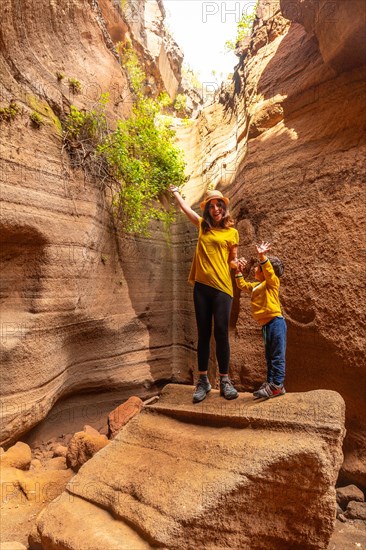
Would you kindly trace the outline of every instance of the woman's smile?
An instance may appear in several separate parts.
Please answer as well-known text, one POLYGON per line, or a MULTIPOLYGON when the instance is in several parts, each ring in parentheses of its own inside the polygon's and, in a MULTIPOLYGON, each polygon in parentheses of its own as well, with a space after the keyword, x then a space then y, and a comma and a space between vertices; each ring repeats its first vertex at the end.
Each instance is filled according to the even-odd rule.
POLYGON ((221 207, 216 199, 213 199, 210 203, 209 208, 210 214, 213 219, 216 223, 220 222, 222 218, 222 207, 221 207))

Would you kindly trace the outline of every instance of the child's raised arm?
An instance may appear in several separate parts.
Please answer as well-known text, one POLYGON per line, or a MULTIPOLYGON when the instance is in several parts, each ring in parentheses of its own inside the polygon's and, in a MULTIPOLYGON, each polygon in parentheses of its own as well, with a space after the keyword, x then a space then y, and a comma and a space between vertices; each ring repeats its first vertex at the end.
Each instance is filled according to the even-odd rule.
POLYGON ((266 253, 270 250, 271 246, 271 243, 266 242, 262 241, 263 242, 259 245, 256 245, 256 249, 258 253, 260 262, 261 261, 264 261, 266 258, 266 253))
POLYGON ((258 252, 261 269, 268 286, 274 287, 278 286, 278 279, 273 269, 273 267, 266 254, 271 248, 271 243, 266 242, 262 241, 261 245, 256 245, 257 252, 258 252))

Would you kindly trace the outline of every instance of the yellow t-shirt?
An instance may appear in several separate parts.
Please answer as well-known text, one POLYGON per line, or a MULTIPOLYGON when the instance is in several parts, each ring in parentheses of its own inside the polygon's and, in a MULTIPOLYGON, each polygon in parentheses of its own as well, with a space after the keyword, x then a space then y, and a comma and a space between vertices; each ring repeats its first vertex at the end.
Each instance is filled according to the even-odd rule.
POLYGON ((189 279, 190 284, 194 285, 195 282, 199 282, 215 288, 228 294, 233 298, 233 289, 228 260, 231 248, 239 243, 239 238, 238 231, 233 228, 216 228, 210 229, 206 234, 202 230, 202 225, 203 217, 200 221, 198 240, 190 272, 189 279))

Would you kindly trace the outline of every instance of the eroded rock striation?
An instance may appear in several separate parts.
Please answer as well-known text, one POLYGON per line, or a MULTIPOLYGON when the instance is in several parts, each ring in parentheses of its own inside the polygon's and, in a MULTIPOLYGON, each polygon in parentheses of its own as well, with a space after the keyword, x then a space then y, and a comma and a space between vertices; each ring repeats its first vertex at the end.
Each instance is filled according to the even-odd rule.
POLYGON ((166 385, 158 403, 147 407, 124 427, 113 441, 83 466, 67 487, 66 491, 43 511, 38 520, 38 532, 44 550, 70 549, 93 548, 102 540, 104 549, 153 547, 176 548, 249 548, 253 550, 265 547, 271 550, 283 548, 316 549, 326 548, 333 529, 336 505, 334 484, 342 461, 341 447, 344 434, 344 401, 334 392, 321 390, 284 396, 277 400, 254 402, 250 394, 243 394, 234 402, 224 401, 215 389, 199 406, 191 404, 192 386, 166 385), (83 531, 74 528, 83 517, 83 531), (102 513, 103 529, 99 528, 102 513))
MULTIPOLYGON (((364 2, 283 2, 260 3, 251 41, 238 49, 241 56, 234 78, 234 85, 218 92, 218 103, 204 110, 189 134, 182 130, 182 137, 191 147, 187 156, 193 176, 187 196, 198 209, 201 190, 210 184, 217 185, 231 198, 231 207, 240 235, 240 254, 251 260, 256 257, 254 245, 263 239, 273 243, 273 253, 285 261, 285 273, 282 279, 281 296, 283 311, 288 323, 288 343, 286 387, 288 391, 306 391, 317 388, 337 390, 345 398, 347 409, 347 432, 343 472, 347 479, 366 486, 365 454, 366 370, 364 347, 365 318, 363 281, 365 263, 363 246, 366 224, 364 204, 366 137, 364 48, 358 47, 366 38, 364 2)), ((244 390, 256 388, 263 380, 265 369, 261 333, 251 316, 248 297, 237 294, 233 303, 231 372, 237 386, 244 390)), ((177 308, 183 311, 175 337, 180 344, 194 350, 195 332, 193 311, 187 314, 191 296, 181 276, 176 294, 177 308)), ((178 252, 184 274, 188 273, 192 247, 196 236, 182 219, 176 235, 178 252)), ((184 363, 191 369, 193 357, 184 363)))
POLYGON ((102 93, 110 92, 107 114, 111 121, 128 116, 132 105, 128 79, 120 63, 115 44, 130 42, 143 59, 150 72, 149 88, 152 95, 165 87, 173 97, 179 83, 181 52, 162 32, 163 10, 161 1, 137 2, 81 1, 77 0, 54 2, 30 0, 27 4, 6 0, 1 5, 0 65, 1 79, 1 107, 7 107, 14 98, 19 107, 18 115, 10 122, 1 120, 0 145, 0 175, 2 190, 0 233, 1 261, 1 358, 2 423, 1 441, 6 444, 14 441, 45 417, 55 402, 63 396, 82 391, 121 389, 121 398, 136 393, 146 395, 156 380, 171 380, 171 329, 170 308, 172 288, 171 266, 172 255, 162 228, 157 226, 152 240, 126 238, 116 231, 108 206, 108 200, 98 185, 87 180, 82 170, 73 170, 62 142, 60 121, 73 103, 80 109, 92 110, 102 93), (38 129, 29 120, 33 112, 42 117, 43 123, 38 129))
MULTIPOLYGON (((324 2, 312 3, 311 30, 306 22, 308 2, 300 2, 305 26, 290 19, 286 24, 280 11, 275 13, 259 23, 242 69, 243 92, 248 105, 248 132, 247 153, 237 172, 232 192, 244 256, 251 256, 254 242, 263 238, 273 242, 273 251, 284 259, 286 267, 281 296, 285 315, 288 322, 288 353, 287 390, 308 390, 318 387, 336 390, 345 398, 347 411, 347 433, 344 470, 348 477, 366 486, 366 471, 361 458, 366 448, 364 421, 366 414, 366 370, 363 335, 365 326, 363 275, 365 263, 362 243, 366 228, 364 204, 366 136, 366 119, 364 107, 366 96, 366 65, 358 47, 360 37, 366 38, 365 5, 356 1, 346 5, 342 2, 332 3, 333 13, 325 20, 324 2)), ((236 328, 241 337, 235 341, 234 363, 242 383, 247 386, 253 378, 260 378, 258 369, 252 367, 257 361, 251 348, 246 352, 247 331, 253 331, 244 296, 240 301, 240 314, 236 328)))
MULTIPOLYGON (((116 44, 129 41, 145 60, 150 76, 145 89, 153 95, 163 86, 173 96, 180 78, 180 53, 162 29, 163 12, 161 2, 62 1, 54 3, 32 0, 24 4, 9 0, 1 2, 1 105, 8 106, 14 98, 22 109, 13 121, 0 124, 0 175, 2 187, 1 260, 2 443, 9 444, 38 423, 61 397, 80 392, 119 389, 127 399, 132 393, 142 396, 170 379, 191 383, 195 365, 196 332, 190 287, 186 283, 197 232, 180 216, 170 243, 159 224, 150 239, 125 238, 115 230, 104 193, 72 168, 62 147, 60 119, 71 103, 86 109, 92 108, 102 92, 111 92, 108 115, 112 118, 128 116, 131 107, 130 88, 119 63, 116 44), (46 122, 37 130, 28 118, 35 110, 46 122), (72 78, 81 84, 80 94, 72 93, 72 78)), ((343 473, 347 479, 365 485, 365 394, 363 260, 365 159, 365 61, 360 47, 365 32, 364 1, 340 2, 284 1, 260 4, 252 40, 243 47, 233 85, 224 87, 193 124, 179 129, 179 138, 186 151, 190 179, 185 195, 196 208, 209 183, 228 193, 241 238, 240 254, 252 258, 254 243, 263 238, 273 242, 273 251, 286 261, 281 297, 288 324, 288 366, 286 384, 288 392, 324 388, 338 391, 347 403, 347 432, 343 473)), ((260 331, 251 318, 247 298, 235 295, 232 320, 232 375, 239 389, 251 390, 264 378, 264 364, 260 331)))

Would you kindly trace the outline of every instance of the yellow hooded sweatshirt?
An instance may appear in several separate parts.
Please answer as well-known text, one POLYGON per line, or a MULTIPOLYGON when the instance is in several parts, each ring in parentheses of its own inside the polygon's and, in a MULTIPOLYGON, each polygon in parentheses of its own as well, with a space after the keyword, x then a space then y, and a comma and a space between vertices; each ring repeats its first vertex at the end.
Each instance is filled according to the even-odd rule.
POLYGON ((279 291, 280 283, 279 279, 274 272, 272 265, 268 259, 260 265, 265 279, 263 282, 255 282, 253 283, 245 281, 243 277, 235 277, 237 287, 252 295, 251 296, 251 304, 252 314, 255 320, 262 326, 266 324, 274 318, 282 315, 279 297, 279 291))

